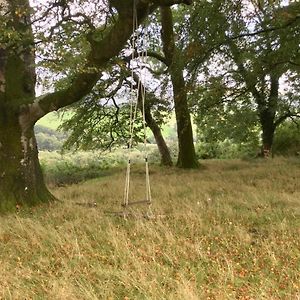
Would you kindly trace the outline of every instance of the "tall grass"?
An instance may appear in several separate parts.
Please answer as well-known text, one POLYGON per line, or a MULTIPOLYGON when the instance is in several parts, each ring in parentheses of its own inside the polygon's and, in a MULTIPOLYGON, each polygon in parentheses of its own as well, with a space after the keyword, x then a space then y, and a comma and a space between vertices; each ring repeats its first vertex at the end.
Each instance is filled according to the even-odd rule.
MULTIPOLYGON (((166 169, 151 167, 151 173, 154 219, 147 220, 137 215, 126 220, 106 212, 120 210, 124 184, 124 170, 117 170, 108 176, 75 185, 52 189, 54 194, 63 202, 4 217, 0 220, 0 298, 7 299, 222 299, 300 299, 300 160, 277 159, 268 161, 206 161, 200 170, 186 171, 173 168, 166 169)), ((135 167, 132 172, 133 186, 132 200, 140 200, 143 196, 144 171, 142 167, 135 167)), ((140 208, 141 212, 147 208, 140 208)))

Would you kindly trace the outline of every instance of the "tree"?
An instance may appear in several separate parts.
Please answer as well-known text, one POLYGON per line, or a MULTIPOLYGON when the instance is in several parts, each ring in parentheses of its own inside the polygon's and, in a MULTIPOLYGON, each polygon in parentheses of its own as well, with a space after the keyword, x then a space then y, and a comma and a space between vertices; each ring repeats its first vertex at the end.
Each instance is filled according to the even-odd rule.
POLYGON ((174 10, 176 14, 174 19, 172 10, 168 7, 161 7, 160 11, 160 15, 154 15, 153 18, 154 21, 151 28, 151 32, 154 32, 154 37, 150 43, 148 51, 138 54, 147 56, 150 62, 147 68, 153 77, 159 81, 161 93, 165 95, 174 103, 174 107, 176 118, 178 146, 179 153, 176 166, 184 168, 194 168, 198 167, 198 162, 196 156, 194 144, 192 125, 188 100, 188 91, 185 79, 186 53, 182 51, 183 45, 178 40, 179 30, 174 30, 175 25, 183 21, 184 16, 179 13, 177 8, 174 10))
POLYGON ((178 147, 179 152, 178 155, 177 166, 184 168, 194 168, 198 167, 198 162, 196 156, 193 137, 193 133, 188 101, 186 84, 184 76, 185 64, 185 55, 176 44, 173 16, 171 8, 167 7, 160 7, 161 27, 161 35, 162 49, 157 49, 148 53, 149 56, 156 59, 161 63, 167 66, 167 70, 166 73, 170 76, 172 87, 177 127, 178 147))
POLYGON ((247 107, 256 112, 257 119, 260 125, 262 133, 262 156, 268 156, 271 151, 276 128, 288 118, 300 116, 299 111, 300 106, 299 97, 299 50, 297 38, 299 34, 299 3, 292 3, 289 7, 283 6, 281 1, 264 2, 250 1, 246 2, 234 1, 217 1, 212 4, 207 2, 198 3, 198 7, 195 11, 203 11, 200 17, 195 12, 192 22, 193 37, 198 37, 197 45, 201 52, 198 57, 193 59, 194 63, 191 67, 194 71, 200 68, 206 69, 203 73, 212 88, 210 96, 202 102, 201 106, 212 106, 213 102, 229 114, 234 114, 242 107, 247 107), (202 27, 206 19, 207 28, 199 31, 199 23, 202 27), (218 64, 218 68, 214 69, 210 66, 218 64), (198 46, 204 43, 205 47, 198 46))
POLYGON ((73 148, 86 150, 95 149, 109 150, 115 147, 126 145, 131 137, 130 126, 130 105, 126 102, 117 103, 122 99, 129 97, 137 97, 131 93, 131 86, 136 92, 139 88, 139 96, 137 100, 137 107, 141 113, 135 117, 133 136, 133 141, 138 142, 143 141, 143 124, 142 115, 145 108, 145 122, 152 132, 158 148, 161 158, 161 164, 165 166, 172 166, 172 159, 167 145, 163 137, 160 126, 164 120, 162 115, 165 110, 165 106, 162 100, 158 99, 154 92, 148 91, 140 79, 137 73, 131 72, 124 66, 122 60, 121 67, 115 72, 110 72, 110 77, 108 79, 100 80, 89 95, 82 101, 73 106, 72 117, 67 120, 62 124, 61 129, 69 132, 69 136, 64 146, 67 149, 73 148), (152 109, 157 111, 156 117, 153 117, 152 109), (143 107, 143 93, 145 94, 143 107), (112 73, 117 73, 115 78, 112 73))
POLYGON ((138 105, 140 109, 142 114, 144 113, 145 117, 145 122, 152 132, 156 142, 161 158, 161 164, 165 166, 172 166, 173 162, 171 156, 170 151, 165 141, 160 127, 158 122, 156 121, 151 112, 152 109, 155 104, 162 104, 162 101, 152 92, 147 92, 146 88, 140 80, 137 74, 133 74, 134 81, 136 82, 136 88, 140 90, 138 102, 138 105), (143 100, 141 95, 145 90, 145 99, 143 100), (142 103, 144 100, 144 108, 142 103))
MULTIPOLYGON (((253 104, 247 95, 238 95, 238 99, 235 97, 224 96, 224 85, 220 82, 220 78, 208 78, 210 79, 205 86, 198 88, 195 92, 193 106, 194 120, 197 125, 198 156, 201 149, 215 149, 214 145, 229 144, 237 149, 236 154, 241 157, 250 156, 255 157, 260 144, 259 134, 261 130, 257 119, 257 115, 253 108, 253 104)), ((203 156, 212 157, 214 153, 209 156, 203 151, 203 156)))
MULTIPOLYGON (((107 18, 107 26, 101 26, 81 12, 73 13, 68 1, 59 1, 48 4, 42 16, 37 21, 28 0, 6 0, 1 2, 0 15, 1 46, 0 55, 0 168, 0 202, 1 210, 11 208, 18 204, 32 204, 50 201, 54 198, 45 186, 38 158, 38 153, 33 128, 35 122, 48 113, 79 101, 90 92, 100 77, 103 69, 110 59, 119 53, 132 33, 133 23, 133 0, 109 0, 109 7, 104 3, 99 5, 104 8, 107 18), (87 30, 84 36, 88 45, 88 50, 82 68, 74 70, 66 79, 67 85, 60 89, 37 98, 35 94, 36 75, 35 60, 36 33, 32 31, 32 22, 44 20, 47 15, 51 13, 56 16, 56 24, 52 26, 51 33, 55 33, 59 28, 73 23, 79 26, 85 25, 87 30)), ((143 22, 147 15, 161 5, 170 5, 178 3, 191 4, 190 0, 145 0, 136 2, 137 24, 143 22)))
POLYGON ((189 108, 188 106, 187 91, 184 76, 184 64, 183 53, 176 47, 175 40, 175 34, 173 28, 174 26, 172 12, 171 8, 167 7, 161 7, 161 15, 162 33, 161 33, 163 45, 163 50, 165 58, 165 62, 168 68, 172 84, 177 126, 178 142, 179 151, 178 156, 177 166, 184 168, 194 168, 198 167, 194 144, 192 127, 189 108))

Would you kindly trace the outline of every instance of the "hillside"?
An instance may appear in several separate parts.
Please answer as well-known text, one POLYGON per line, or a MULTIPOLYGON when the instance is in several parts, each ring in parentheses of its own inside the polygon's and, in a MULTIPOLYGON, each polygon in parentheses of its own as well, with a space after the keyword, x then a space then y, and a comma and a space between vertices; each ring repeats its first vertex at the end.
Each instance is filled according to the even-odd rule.
POLYGON ((36 125, 42 126, 53 130, 57 130, 62 121, 70 116, 70 113, 66 113, 64 114, 56 112, 51 112, 53 113, 50 113, 45 116, 36 123, 36 125))
POLYGON ((44 151, 58 151, 62 149, 63 144, 67 137, 67 133, 62 132, 58 130, 58 128, 64 120, 71 116, 71 111, 63 114, 54 112, 48 114, 37 122, 34 128, 38 145, 39 150, 44 151))

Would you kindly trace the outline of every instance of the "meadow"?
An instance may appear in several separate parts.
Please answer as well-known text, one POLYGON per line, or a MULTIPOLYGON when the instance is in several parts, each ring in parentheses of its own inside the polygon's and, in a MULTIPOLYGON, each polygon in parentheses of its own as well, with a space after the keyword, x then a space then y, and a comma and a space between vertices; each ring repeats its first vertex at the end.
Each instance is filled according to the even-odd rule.
MULTIPOLYGON (((142 206, 126 219, 110 213, 120 211, 123 196, 125 173, 124 167, 117 166, 93 179, 64 186, 51 185, 51 191, 62 201, 32 209, 21 209, 18 213, 1 217, 0 226, 0 299, 9 299, 183 299, 300 299, 300 158, 279 158, 266 160, 202 160, 200 169, 187 171, 174 168, 162 168, 156 165, 151 165, 152 204, 153 218, 147 219, 142 216, 148 208, 142 206)), ((132 199, 139 200, 144 192, 144 166, 135 166, 132 171, 132 199)))

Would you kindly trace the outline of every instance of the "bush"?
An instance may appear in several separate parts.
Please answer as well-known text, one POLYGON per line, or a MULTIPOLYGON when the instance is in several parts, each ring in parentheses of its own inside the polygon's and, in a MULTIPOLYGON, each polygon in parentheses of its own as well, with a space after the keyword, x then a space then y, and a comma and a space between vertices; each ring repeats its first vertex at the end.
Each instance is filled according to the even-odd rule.
POLYGON ((299 127, 295 124, 291 122, 287 122, 283 124, 276 130, 273 147, 273 152, 280 155, 289 156, 300 155, 300 131, 299 127))
POLYGON ((59 150, 62 148, 63 144, 67 137, 65 133, 62 133, 51 129, 41 125, 36 125, 35 128, 35 133, 39 150, 48 151, 52 151, 59 150))
POLYGON ((51 152, 45 151, 40 153, 40 157, 41 165, 45 175, 45 179, 48 184, 55 185, 63 185, 76 183, 90 179, 100 177, 109 174, 111 170, 117 167, 124 166, 126 161, 124 155, 118 155, 117 153, 104 155, 103 153, 97 152, 87 152, 67 153, 63 155, 57 152, 51 152))
MULTIPOLYGON (((106 153, 98 151, 68 153, 62 154, 58 152, 40 151, 40 160, 47 184, 54 185, 62 185, 73 184, 90 179, 108 175, 115 170, 119 168, 125 168, 128 159, 129 153, 126 149, 119 149, 112 152, 106 153)), ((136 164, 144 163, 145 153, 143 145, 138 145, 138 147, 131 150, 130 154, 132 162, 136 164)), ((156 145, 147 145, 147 149, 149 160, 153 163, 159 162, 160 158, 156 145)))
POLYGON ((225 141, 208 142, 200 142, 196 144, 196 151, 198 159, 225 159, 244 158, 255 157, 258 147, 257 143, 253 142, 253 143, 247 142, 249 143, 234 143, 228 139, 223 140, 225 141))

